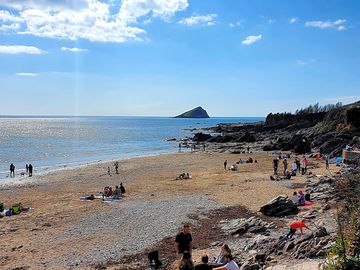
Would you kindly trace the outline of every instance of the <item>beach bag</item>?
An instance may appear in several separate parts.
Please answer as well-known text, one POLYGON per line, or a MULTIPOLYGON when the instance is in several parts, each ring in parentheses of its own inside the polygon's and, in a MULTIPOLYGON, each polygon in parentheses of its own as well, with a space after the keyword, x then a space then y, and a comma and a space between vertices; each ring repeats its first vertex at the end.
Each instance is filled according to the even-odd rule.
POLYGON ((21 203, 17 203, 19 204, 14 204, 11 209, 14 215, 19 214, 21 211, 21 207, 22 209, 21 203))
POLYGON ((310 201, 310 194, 308 193, 306 194, 305 195, 305 199, 306 201, 310 201))
POLYGON ((0 203, 0 212, 3 212, 4 211, 4 207, 3 203, 0 203))

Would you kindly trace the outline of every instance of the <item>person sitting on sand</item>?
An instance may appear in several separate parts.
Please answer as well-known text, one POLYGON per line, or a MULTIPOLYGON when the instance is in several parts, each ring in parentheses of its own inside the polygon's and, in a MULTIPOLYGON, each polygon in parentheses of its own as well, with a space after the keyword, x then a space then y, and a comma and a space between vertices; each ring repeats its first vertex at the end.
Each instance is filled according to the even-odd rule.
POLYGON ((117 186, 116 186, 114 191, 113 194, 113 199, 118 199, 120 198, 122 193, 121 189, 117 186))
POLYGON ((219 254, 215 260, 215 263, 218 264, 224 265, 226 262, 225 256, 227 255, 231 255, 231 250, 227 244, 223 244, 221 247, 220 253, 219 254))
POLYGON ((247 163, 253 163, 253 160, 250 156, 246 162, 247 163))
POLYGON ((226 265, 220 267, 214 268, 212 269, 217 270, 240 270, 239 266, 237 264, 234 260, 232 255, 230 254, 229 254, 225 255, 225 257, 226 265))
POLYGON ((194 265, 191 257, 191 253, 189 251, 185 251, 183 254, 182 258, 179 264, 179 270, 194 270, 194 265))
POLYGON ((292 201, 294 205, 299 205, 299 199, 300 199, 296 191, 292 194, 294 195, 291 197, 291 201, 292 201))
POLYGON ((121 191, 122 194, 126 193, 125 186, 124 188, 122 181, 120 184, 120 187, 119 187, 121 191))
POLYGON ((209 270, 213 269, 208 263, 209 258, 208 257, 207 255, 203 255, 201 259, 202 263, 195 266, 195 270, 209 270))
POLYGON ((288 171, 286 171, 285 174, 285 179, 287 180, 291 180, 291 173, 288 171))
POLYGON ((305 193, 304 195, 303 191, 300 190, 298 196, 299 194, 299 204, 300 206, 304 206, 305 204, 305 193))
POLYGON ((92 194, 89 196, 85 197, 85 200, 94 200, 95 198, 96 197, 92 194))
POLYGON ((303 234, 303 233, 302 229, 305 228, 310 229, 308 230, 313 231, 305 224, 306 220, 304 219, 303 219, 299 221, 294 221, 290 223, 290 229, 286 237, 286 238, 291 239, 293 235, 294 235, 297 229, 299 229, 302 236, 303 234))
POLYGON ((237 164, 233 164, 230 168, 231 171, 237 171, 238 169, 238 168, 237 164))

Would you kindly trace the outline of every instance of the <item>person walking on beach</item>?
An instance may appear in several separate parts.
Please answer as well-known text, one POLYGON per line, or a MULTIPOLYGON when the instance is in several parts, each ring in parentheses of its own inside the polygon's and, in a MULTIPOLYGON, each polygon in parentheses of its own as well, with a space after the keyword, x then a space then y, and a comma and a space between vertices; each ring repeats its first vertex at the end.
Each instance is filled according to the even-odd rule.
POLYGON ((227 160, 225 160, 224 163, 224 170, 228 169, 227 168, 227 160))
POLYGON ((181 144, 180 142, 178 146, 179 148, 179 152, 181 152, 181 144))
POLYGON ((294 221, 290 223, 290 229, 286 237, 286 238, 291 239, 295 233, 298 228, 300 230, 300 234, 303 235, 303 233, 302 229, 305 228, 310 229, 308 230, 313 231, 305 224, 306 220, 304 219, 300 220, 294 221))
POLYGON ((12 162, 10 165, 10 177, 15 177, 15 166, 12 162))
POLYGON ((26 173, 28 173, 29 169, 29 167, 27 163, 25 167, 26 169, 26 173))
POLYGON ((279 159, 277 158, 276 157, 273 161, 274 176, 275 175, 279 174, 278 173, 278 169, 279 159))
POLYGON ((119 162, 117 160, 114 164, 115 170, 117 175, 118 174, 119 174, 118 170, 119 166, 119 162))
POLYGON ((108 170, 108 175, 111 175, 111 171, 109 166, 108 165, 108 169, 107 172, 108 170))
POLYGON ((29 172, 29 177, 32 177, 33 173, 33 168, 32 164, 29 164, 28 168, 29 172))
POLYGON ((190 225, 186 224, 183 227, 181 232, 176 235, 175 242, 174 247, 175 245, 175 250, 177 254, 182 254, 186 251, 190 252, 191 254, 192 248, 192 236, 190 232, 190 225))
POLYGON ((288 168, 288 163, 286 158, 285 157, 283 161, 284 169, 284 177, 286 174, 286 172, 288 168))
POLYGON ((250 148, 251 147, 247 146, 247 153, 250 153, 250 148))

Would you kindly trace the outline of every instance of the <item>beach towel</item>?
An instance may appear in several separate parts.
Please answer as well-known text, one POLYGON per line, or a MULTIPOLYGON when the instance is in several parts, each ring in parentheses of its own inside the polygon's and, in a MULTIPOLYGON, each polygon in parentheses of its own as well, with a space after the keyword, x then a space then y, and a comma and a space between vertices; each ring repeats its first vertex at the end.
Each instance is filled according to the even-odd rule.
POLYGON ((297 205, 300 207, 305 207, 312 206, 314 203, 310 201, 305 201, 304 205, 297 205))

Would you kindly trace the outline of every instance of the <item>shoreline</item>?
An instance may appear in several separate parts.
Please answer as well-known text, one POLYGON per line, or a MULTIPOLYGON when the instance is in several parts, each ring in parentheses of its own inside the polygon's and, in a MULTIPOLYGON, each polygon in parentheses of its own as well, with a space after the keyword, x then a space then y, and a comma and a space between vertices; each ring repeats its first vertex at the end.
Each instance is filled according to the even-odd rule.
MULTIPOLYGON (((31 180, 37 176, 47 176, 45 175, 68 170, 74 170, 82 168, 85 168, 89 166, 94 166, 100 164, 109 164, 114 162, 119 160, 119 162, 128 160, 145 158, 150 157, 155 157, 163 155, 171 155, 181 153, 189 153, 191 150, 183 151, 179 152, 175 152, 159 153, 145 154, 115 158, 103 160, 99 160, 89 161, 85 163, 81 162, 58 164, 54 166, 48 165, 50 166, 40 166, 47 168, 38 172, 36 167, 31 178, 26 173, 26 169, 20 169, 15 171, 18 172, 25 172, 25 175, 22 176, 17 173, 15 177, 9 177, 9 171, 7 177, 3 178, 0 177, 0 189, 5 186, 16 186, 20 184, 27 184, 22 182, 22 180, 31 180)), ((34 181, 26 181, 31 183, 34 181)), ((184 149, 184 147, 181 148, 184 149)))

